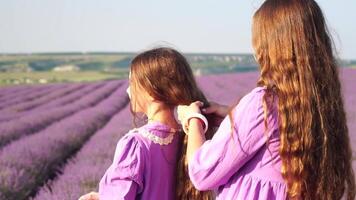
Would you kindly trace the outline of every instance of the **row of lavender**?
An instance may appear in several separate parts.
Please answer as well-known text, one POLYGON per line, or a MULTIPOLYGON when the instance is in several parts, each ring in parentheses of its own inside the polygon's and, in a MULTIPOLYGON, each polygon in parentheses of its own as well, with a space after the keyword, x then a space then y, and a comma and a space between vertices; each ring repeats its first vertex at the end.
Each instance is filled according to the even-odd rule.
MULTIPOLYGON (((124 110, 115 115, 105 127, 97 132, 83 147, 78 153, 64 168, 61 175, 54 180, 49 182, 42 188, 34 199, 39 200, 50 199, 54 200, 71 199, 77 199, 81 195, 89 192, 98 190, 98 184, 105 171, 111 163, 116 145, 119 138, 129 130, 131 126, 129 107, 127 106, 124 110)), ((257 79, 257 73, 247 73, 245 74, 240 74, 217 76, 208 76, 199 78, 199 84, 208 98, 217 101, 228 104, 233 103, 240 96, 248 92, 249 89, 253 88, 257 79), (225 94, 233 94, 237 96, 229 96, 225 94), (238 83, 238 87, 231 83, 238 83)))
POLYGON ((50 200, 78 199, 83 194, 85 194, 91 191, 97 191, 98 184, 105 171, 112 162, 117 142, 123 134, 124 134, 130 129, 131 125, 129 105, 127 105, 126 108, 114 116, 105 127, 98 131, 83 147, 69 163, 64 167, 62 175, 53 181, 50 181, 47 185, 42 188, 34 199, 39 200, 52 199, 50 200))
MULTIPOLYGON (((130 126, 130 115, 128 105, 122 112, 117 112, 106 125, 95 133, 73 158, 62 168, 54 168, 61 172, 56 179, 47 182, 45 186, 40 189, 37 195, 34 199, 38 200, 43 199, 77 199, 80 195, 93 190, 97 190, 98 183, 106 168, 110 165, 117 141, 121 136, 129 130, 130 126)), ((208 76, 199 78, 199 84, 202 88, 209 99, 228 104, 234 103, 256 85, 256 81, 258 77, 258 73, 245 73, 241 74, 230 74, 215 76, 208 76)), ((341 70, 341 77, 344 88, 345 100, 348 118, 348 124, 350 131, 351 143, 356 147, 355 133, 356 127, 356 107, 354 106, 356 102, 356 90, 353 86, 353 83, 356 79, 356 70, 349 69, 341 70)), ((4 98, 0 89, 0 99, 4 98)), ((0 150, 0 159, 4 155, 0 150)), ((63 166, 57 164, 56 167, 63 166)), ((18 195, 16 199, 20 199, 18 195)), ((19 89, 18 93, 22 92, 19 89)))
MULTIPOLYGON (((108 84, 104 86, 101 90, 96 90, 89 95, 83 95, 89 90, 79 90, 74 94, 79 100, 72 101, 71 103, 67 102, 65 106, 56 104, 42 109, 35 109, 29 112, 31 113, 22 114, 21 112, 21 116, 12 120, 0 123, 0 148, 14 140, 18 139, 22 137, 36 132, 48 126, 57 121, 73 114, 83 109, 94 105, 99 102, 103 99, 107 97, 120 83, 113 82, 116 84, 108 84)), ((97 88, 97 85, 92 85, 95 86, 89 88, 93 89, 97 88)), ((59 102, 63 99, 58 99, 59 102)))
POLYGON ((6 113, 3 115, 10 116, 8 115, 12 116, 7 118, 2 118, 2 121, 6 121, 19 116, 22 112, 32 110, 47 104, 49 102, 55 99, 57 99, 67 95, 75 91, 77 91, 81 89, 86 85, 82 84, 73 84, 71 85, 66 85, 56 90, 53 90, 49 92, 48 91, 46 95, 39 97, 38 97, 31 101, 25 101, 18 103, 14 105, 8 106, 2 109, 2 113, 6 113))
MULTIPOLYGON (((27 100, 19 102, 19 103, 8 106, 0 110, 2 114, 0 117, 0 122, 8 121, 15 118, 21 117, 29 113, 34 110, 64 105, 73 101, 78 98, 83 97, 84 92, 90 90, 90 88, 94 89, 99 86, 104 84, 102 83, 97 83, 93 84, 68 84, 61 87, 53 88, 45 94, 32 100, 27 100)), ((29 94, 28 95, 24 94, 17 94, 15 91, 12 98, 23 98, 27 99, 29 94), (21 95, 18 97, 16 96, 21 95)), ((38 90, 42 90, 39 87, 38 90)))
POLYGON ((340 76, 343 88, 345 107, 346 112, 347 116, 347 123, 349 131, 351 145, 353 149, 353 167, 355 175, 356 173, 356 89, 355 85, 356 79, 356 69, 354 69, 348 68, 350 69, 345 69, 341 71, 340 76))
MULTIPOLYGON (((0 132, 2 137, 1 142, 8 140, 0 151, 0 199, 25 199, 34 194, 38 188, 50 178, 60 169, 64 162, 76 152, 98 129, 106 124, 110 118, 127 104, 128 100, 125 95, 126 81, 110 81, 112 82, 91 84, 82 89, 63 92, 67 95, 51 101, 47 104, 53 104, 45 109, 38 109, 29 110, 18 119, 11 120, 4 123, 0 123, 0 129, 4 125, 9 125, 4 130, 8 132, 0 132), (68 102, 68 96, 77 97, 68 102), (59 105, 58 101, 66 104, 62 106, 54 106, 59 105), (22 123, 20 127, 18 122, 28 122, 22 123), (25 126, 32 126, 29 130, 25 126)), ((52 92, 47 95, 31 100, 36 101, 47 96, 51 99, 59 93, 52 92)))
MULTIPOLYGON (((95 134, 91 139, 80 151, 63 170, 63 174, 56 179, 48 183, 42 188, 34 199, 36 200, 51 199, 55 200, 68 199, 76 199, 82 194, 98 190, 98 184, 105 170, 111 164, 114 151, 118 139, 129 130, 130 125, 130 121, 128 117, 130 114, 127 106, 123 111, 114 116, 106 126, 95 134)), ((198 81, 199 84, 209 99, 227 104, 233 104, 241 97, 251 90, 256 84, 258 77, 258 73, 244 73, 242 74, 230 74, 215 76, 210 76, 200 77, 198 81)), ((356 77, 356 70, 352 71, 342 71, 341 76, 346 96, 345 95, 346 107, 348 108, 356 103, 356 95, 356 89, 351 86, 356 77)), ((355 106, 348 112, 349 124, 356 124, 356 118, 352 116, 356 114, 356 107, 355 106)), ((354 139, 355 129, 350 125, 350 131, 351 141, 354 141, 352 146, 356 147, 354 139)))
POLYGON ((38 88, 30 88, 27 90, 22 91, 22 89, 20 92, 16 92, 16 91, 5 96, 1 99, 0 104, 0 109, 3 109, 7 107, 15 104, 21 102, 30 101, 37 98, 42 96, 45 95, 52 90, 55 90, 63 86, 59 85, 48 85, 38 88))

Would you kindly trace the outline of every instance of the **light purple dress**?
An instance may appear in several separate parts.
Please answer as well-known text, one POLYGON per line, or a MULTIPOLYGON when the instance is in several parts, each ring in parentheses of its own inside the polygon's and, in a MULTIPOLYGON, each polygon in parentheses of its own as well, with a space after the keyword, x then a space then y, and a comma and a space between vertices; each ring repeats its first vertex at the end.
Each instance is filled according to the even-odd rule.
POLYGON ((152 122, 131 131, 121 138, 117 145, 112 165, 106 171, 99 184, 99 196, 100 200, 121 200, 138 199, 149 200, 153 199, 158 200, 170 200, 175 199, 175 189, 177 157, 180 142, 178 134, 173 134, 169 133, 170 129, 168 126, 156 122, 152 122), (162 146, 156 141, 161 141, 162 146), (159 138, 165 138, 163 141, 159 138))
POLYGON ((225 118, 213 138, 205 142, 193 155, 188 164, 190 178, 197 189, 202 190, 214 190, 216 195, 216 199, 227 200, 261 200, 286 199, 287 186, 281 175, 281 160, 279 154, 279 149, 280 143, 278 127, 278 117, 276 103, 273 107, 268 116, 268 131, 265 131, 264 118, 264 112, 262 103, 262 99, 265 91, 264 87, 257 87, 244 97, 234 109, 233 114, 234 129, 232 133, 231 125, 229 117, 225 118), (268 136, 268 149, 266 143, 268 136))

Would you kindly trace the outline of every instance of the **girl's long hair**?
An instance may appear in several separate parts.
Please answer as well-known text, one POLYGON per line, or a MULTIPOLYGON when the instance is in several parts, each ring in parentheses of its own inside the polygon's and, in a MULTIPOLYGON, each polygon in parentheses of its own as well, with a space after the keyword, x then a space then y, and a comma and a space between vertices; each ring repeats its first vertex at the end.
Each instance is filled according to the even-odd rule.
POLYGON ((349 200, 355 199, 355 177, 352 168, 352 153, 350 145, 343 101, 336 60, 333 55, 333 44, 330 36, 321 10, 314 0, 266 0, 256 12, 253 19, 253 44, 258 62, 261 68, 261 74, 258 84, 267 87, 266 97, 272 95, 276 95, 278 99, 279 127, 281 143, 280 154, 282 161, 282 174, 288 186, 288 198, 293 199, 324 200, 333 200, 345 197, 349 200))
MULTIPOLYGON (((172 109, 178 105, 188 105, 195 101, 200 101, 204 102, 205 106, 208 106, 208 101, 202 92, 198 87, 191 68, 184 56, 174 49, 168 48, 157 48, 143 52, 134 58, 131 64, 131 78, 130 87, 140 87, 146 91, 150 96, 166 105, 172 109)), ((184 133, 181 133, 181 145, 177 160, 176 187, 176 199, 212 199, 212 195, 210 191, 203 192, 195 189, 188 176, 186 157, 187 137, 184 133)), ((206 136, 209 140, 215 131, 210 127, 206 136)), ((212 120, 212 118, 207 116, 208 120, 212 120)))

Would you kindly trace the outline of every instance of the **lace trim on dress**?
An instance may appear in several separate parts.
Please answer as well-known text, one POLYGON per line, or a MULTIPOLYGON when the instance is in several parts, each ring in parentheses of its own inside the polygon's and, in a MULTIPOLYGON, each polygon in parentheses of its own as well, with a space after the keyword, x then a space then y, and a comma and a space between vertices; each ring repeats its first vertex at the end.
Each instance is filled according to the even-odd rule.
POLYGON ((171 143, 173 141, 175 133, 174 132, 169 134, 167 137, 163 138, 160 137, 153 134, 147 130, 143 130, 145 131, 141 131, 140 134, 152 141, 154 143, 161 145, 167 145, 171 143))

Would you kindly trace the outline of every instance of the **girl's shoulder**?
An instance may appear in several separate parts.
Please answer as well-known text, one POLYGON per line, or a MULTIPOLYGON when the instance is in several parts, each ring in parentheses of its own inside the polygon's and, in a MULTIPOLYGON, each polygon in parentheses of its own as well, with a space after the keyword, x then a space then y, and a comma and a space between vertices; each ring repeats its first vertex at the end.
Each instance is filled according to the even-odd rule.
POLYGON ((265 94, 266 88, 265 86, 260 86, 256 87, 250 91, 246 96, 245 94, 245 97, 250 98, 257 97, 261 97, 265 94))
POLYGON ((244 96, 241 99, 238 104, 235 108, 235 109, 247 107, 255 106, 259 107, 262 106, 262 100, 265 93, 266 87, 256 87, 244 96))
POLYGON ((164 146, 169 145, 174 142, 173 141, 175 137, 177 130, 178 129, 173 129, 170 127, 166 125, 159 122, 150 122, 138 128, 135 128, 129 131, 125 136, 125 137, 130 138, 136 140, 146 147, 148 150, 153 144, 153 146, 157 145, 164 146))
POLYGON ((143 126, 129 130, 126 134, 121 137, 117 144, 117 148, 123 148, 121 147, 135 144, 134 145, 139 147, 141 152, 148 152, 150 148, 152 142, 149 138, 147 133, 148 133, 147 129, 148 131, 147 125, 143 125, 143 126))
POLYGON ((144 142, 141 137, 142 127, 138 128, 134 128, 130 130, 125 134, 121 137, 117 144, 117 147, 124 146, 135 145, 141 147, 139 148, 143 148, 144 144, 144 142))
POLYGON ((167 150, 174 150, 177 146, 179 144, 177 134, 170 132, 170 128, 162 124, 156 123, 148 123, 138 128, 134 128, 129 131, 118 141, 115 153, 114 159, 118 161, 115 162, 118 163, 123 160, 127 160, 129 164, 129 162, 133 162, 139 160, 147 160, 151 155, 156 153, 157 151, 161 151, 161 148, 156 148, 160 146, 167 150))
POLYGON ((264 99, 264 96, 266 92, 266 87, 256 87, 243 97, 237 105, 232 109, 232 113, 233 118, 239 121, 239 123, 258 123, 263 122, 266 114, 268 119, 273 121, 273 123, 278 121, 278 108, 277 104, 278 102, 278 98, 272 98, 272 100, 264 99))
POLYGON ((145 146, 143 142, 140 138, 139 131, 138 129, 132 129, 122 136, 117 143, 114 159, 115 163, 115 159, 119 159, 123 160, 123 158, 127 159, 128 160, 135 160, 139 158, 140 157, 144 156, 144 153, 146 150, 145 146))
POLYGON ((139 184, 142 187, 143 180, 142 175, 144 171, 146 161, 145 159, 146 155, 146 151, 144 147, 140 141, 135 135, 137 130, 132 130, 127 133, 121 137, 117 144, 114 156, 113 162, 107 171, 105 175, 105 179, 101 180, 110 180, 109 182, 116 180, 116 181, 121 180, 132 180, 139 184))
POLYGON ((122 139, 125 140, 130 140, 134 141, 143 147, 144 147, 148 148, 148 144, 149 142, 147 138, 145 136, 147 132, 147 125, 143 125, 143 126, 136 128, 134 128, 128 131, 129 132, 125 134, 122 139))

